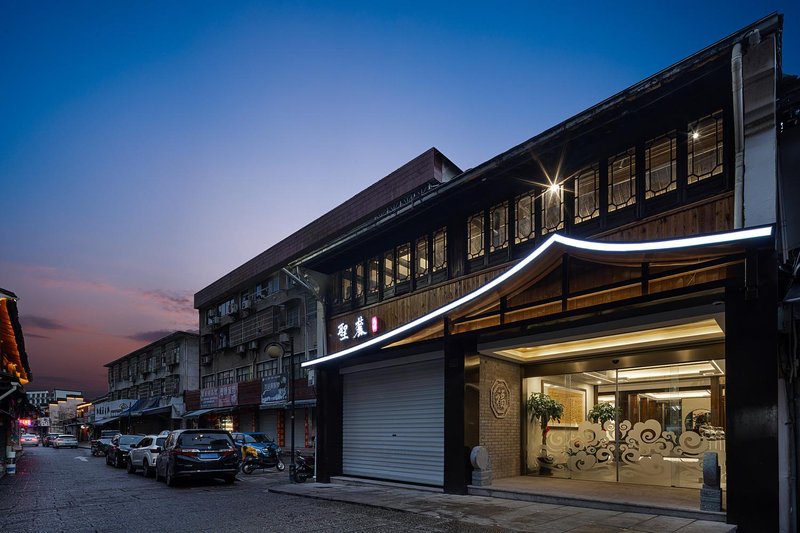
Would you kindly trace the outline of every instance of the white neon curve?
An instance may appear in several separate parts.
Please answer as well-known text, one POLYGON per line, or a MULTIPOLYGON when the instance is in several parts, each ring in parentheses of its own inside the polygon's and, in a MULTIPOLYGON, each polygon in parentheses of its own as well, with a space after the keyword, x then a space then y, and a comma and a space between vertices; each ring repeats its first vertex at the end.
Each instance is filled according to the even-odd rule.
POLYGON ((437 318, 458 307, 475 299, 501 284, 519 272, 536 259, 555 243, 560 243, 568 247, 592 251, 598 251, 614 253, 673 250, 700 246, 720 244, 769 236, 773 233, 771 226, 767 226, 712 235, 683 238, 670 240, 630 243, 587 241, 554 234, 513 267, 500 276, 476 290, 398 328, 353 347, 309 361, 302 363, 302 367, 311 366, 351 354, 399 336, 406 332, 431 320, 437 318))

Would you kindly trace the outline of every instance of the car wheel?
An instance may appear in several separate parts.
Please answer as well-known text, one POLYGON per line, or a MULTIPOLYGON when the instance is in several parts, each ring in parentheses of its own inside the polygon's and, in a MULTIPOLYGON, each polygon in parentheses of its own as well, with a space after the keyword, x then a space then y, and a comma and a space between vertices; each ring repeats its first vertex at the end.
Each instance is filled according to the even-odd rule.
POLYGON ((143 477, 147 478, 152 477, 153 473, 153 469, 149 466, 147 459, 145 458, 143 461, 143 477))
POLYGON ((110 466, 110 458, 108 454, 106 454, 105 459, 105 463, 110 466))
POLYGON ((127 469, 126 467, 126 469, 128 474, 132 474, 136 472, 136 468, 133 463, 133 462, 129 457, 126 462, 127 469))
POLYGON ((176 483, 176 480, 174 476, 170 474, 170 471, 168 466, 167 466, 165 474, 165 482, 168 487, 175 487, 176 483))
POLYGON ((229 475, 224 478, 225 483, 228 484, 233 484, 236 480, 236 479, 235 475, 229 475))
POLYGON ((120 463, 118 454, 115 453, 113 459, 113 466, 116 468, 120 468, 120 463))

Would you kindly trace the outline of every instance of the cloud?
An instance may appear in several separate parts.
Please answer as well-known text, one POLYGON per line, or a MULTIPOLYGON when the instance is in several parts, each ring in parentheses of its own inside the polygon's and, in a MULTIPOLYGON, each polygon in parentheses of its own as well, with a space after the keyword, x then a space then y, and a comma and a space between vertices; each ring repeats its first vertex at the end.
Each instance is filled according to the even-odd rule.
POLYGON ((22 325, 27 328, 29 327, 38 329, 53 330, 69 330, 69 327, 55 320, 46 317, 35 315, 25 315, 19 317, 22 325))
POLYGON ((193 298, 192 294, 186 291, 149 290, 151 291, 140 291, 145 298, 165 307, 171 312, 186 313, 194 313, 193 298))
POLYGON ((130 335, 124 337, 135 341, 141 341, 149 343, 154 342, 170 334, 174 333, 174 330, 156 330, 152 331, 147 331, 135 333, 130 335))
POLYGON ((49 339, 52 338, 48 336, 34 334, 32 333, 24 332, 23 334, 25 338, 49 339))

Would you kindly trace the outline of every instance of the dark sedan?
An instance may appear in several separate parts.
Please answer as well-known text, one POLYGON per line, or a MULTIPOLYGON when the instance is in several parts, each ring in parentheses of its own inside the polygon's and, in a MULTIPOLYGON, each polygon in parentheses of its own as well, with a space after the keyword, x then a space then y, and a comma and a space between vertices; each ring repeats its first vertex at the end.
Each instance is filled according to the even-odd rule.
POLYGON ((131 446, 136 444, 142 440, 145 435, 137 434, 130 435, 117 435, 112 438, 111 442, 106 449, 106 464, 111 465, 117 468, 121 468, 125 466, 131 446))
POLYGON ((193 429, 172 431, 167 438, 163 451, 158 455, 156 466, 156 478, 165 480, 168 486, 175 486, 177 479, 192 478, 221 478, 229 484, 235 481, 239 465, 239 454, 230 433, 224 430, 204 429, 193 429))

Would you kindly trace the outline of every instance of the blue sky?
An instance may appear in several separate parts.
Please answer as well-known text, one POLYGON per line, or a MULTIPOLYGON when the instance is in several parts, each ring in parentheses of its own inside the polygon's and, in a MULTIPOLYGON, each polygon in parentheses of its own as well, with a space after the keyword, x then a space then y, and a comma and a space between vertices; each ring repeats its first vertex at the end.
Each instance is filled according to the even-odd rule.
POLYGON ((583 3, 537 5, 531 2, 484 3, 374 2, 6 2, 0 8, 0 179, 5 216, 1 230, 0 286, 17 292, 35 380, 29 388, 66 387, 101 393, 106 385, 103 364, 129 352, 166 330, 197 327, 192 294, 434 145, 463 169, 471 168, 775 10, 785 14, 783 65, 786 73, 800 73, 800 9, 796 2, 724 2, 664 5, 583 3))

